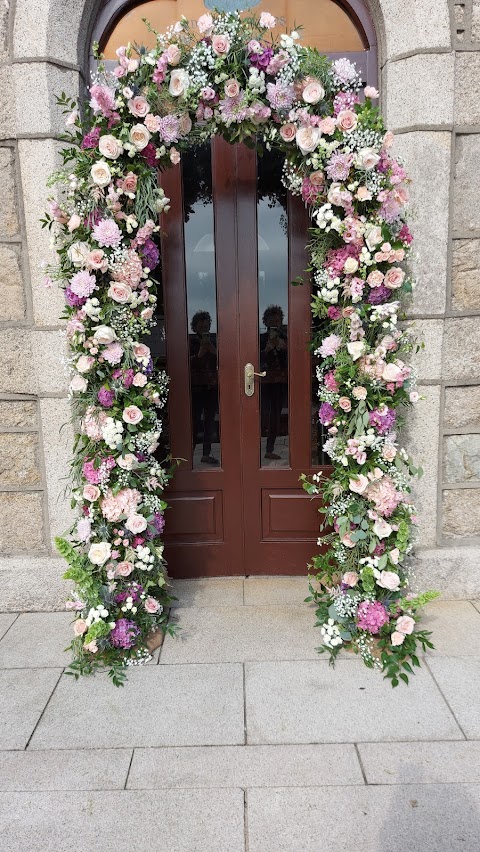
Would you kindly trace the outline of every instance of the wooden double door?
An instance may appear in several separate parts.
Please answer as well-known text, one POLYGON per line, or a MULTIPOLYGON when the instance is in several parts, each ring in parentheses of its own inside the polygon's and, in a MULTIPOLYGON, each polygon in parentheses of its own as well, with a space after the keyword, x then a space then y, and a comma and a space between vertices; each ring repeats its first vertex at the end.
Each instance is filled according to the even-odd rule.
POLYGON ((172 204, 169 213, 163 217, 161 242, 167 369, 171 379, 169 406, 170 453, 182 460, 165 496, 170 506, 166 515, 166 556, 172 577, 186 577, 261 574, 303 574, 316 545, 319 525, 318 501, 312 501, 299 486, 299 474, 318 467, 317 403, 312 388, 312 363, 308 347, 310 324, 310 286, 292 286, 290 281, 303 274, 307 265, 308 217, 301 200, 288 196, 281 183, 282 158, 272 152, 257 158, 256 151, 241 144, 232 146, 220 138, 187 153, 179 164, 161 175, 161 183, 172 204))

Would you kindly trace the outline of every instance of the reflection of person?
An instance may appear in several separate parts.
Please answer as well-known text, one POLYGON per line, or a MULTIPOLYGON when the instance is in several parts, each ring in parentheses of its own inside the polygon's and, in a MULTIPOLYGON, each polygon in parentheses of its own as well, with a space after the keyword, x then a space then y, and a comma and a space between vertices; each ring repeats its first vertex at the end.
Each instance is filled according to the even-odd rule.
POLYGON ((211 453, 211 448, 216 414, 218 407, 218 382, 216 336, 210 333, 211 317, 207 311, 198 311, 191 320, 191 328, 193 333, 189 337, 189 351, 192 392, 193 438, 193 451, 197 443, 203 415, 203 454, 200 462, 207 464, 218 465, 218 460, 211 453))
POLYGON ((267 435, 265 458, 278 460, 282 457, 274 452, 275 441, 281 430, 281 414, 283 406, 287 403, 288 360, 287 329, 283 324, 284 316, 282 308, 271 304, 264 312, 262 320, 267 331, 260 335, 260 350, 261 370, 266 370, 266 376, 262 381, 262 417, 267 435))

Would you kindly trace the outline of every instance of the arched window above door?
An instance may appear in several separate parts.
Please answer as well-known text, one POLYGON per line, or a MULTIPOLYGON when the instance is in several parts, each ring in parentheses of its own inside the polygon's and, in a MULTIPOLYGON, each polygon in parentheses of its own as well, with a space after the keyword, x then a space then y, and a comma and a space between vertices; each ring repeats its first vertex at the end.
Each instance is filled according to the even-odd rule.
MULTIPOLYGON (((334 58, 347 55, 355 62, 365 81, 373 85, 377 83, 377 58, 375 30, 363 0, 280 0, 262 0, 262 2, 242 4, 256 12, 267 11, 286 21, 286 29, 291 30, 298 24, 302 24, 302 42, 334 58)), ((155 41, 154 35, 148 32, 143 22, 145 17, 156 31, 163 32, 183 15, 190 20, 196 20, 211 7, 235 7, 235 3, 210 2, 202 0, 135 0, 107 0, 97 19, 93 33, 94 40, 98 41, 106 60, 116 60, 115 52, 118 47, 130 42, 152 47, 155 41)))

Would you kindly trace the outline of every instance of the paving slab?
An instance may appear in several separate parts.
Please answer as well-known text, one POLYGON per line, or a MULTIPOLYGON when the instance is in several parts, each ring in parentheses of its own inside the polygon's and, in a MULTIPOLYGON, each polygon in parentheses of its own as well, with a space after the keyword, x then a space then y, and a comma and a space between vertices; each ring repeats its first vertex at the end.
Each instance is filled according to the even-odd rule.
POLYGON ((318 644, 318 636, 313 626, 312 613, 305 607, 266 606, 214 607, 177 609, 175 613, 180 630, 177 637, 166 636, 159 664, 217 662, 242 662, 248 660, 275 660, 314 659, 319 656, 315 649, 318 644))
POLYGON ((0 749, 24 749, 57 682, 61 673, 61 669, 25 670, 8 669, 0 672, 0 749))
POLYGON ((135 852, 170 850, 174 852, 244 852, 244 795, 242 790, 221 790, 161 791, 138 792, 134 791, 6 793, 0 795, 0 834, 4 852, 87 852, 116 852, 120 849, 135 852))
POLYGON ((0 639, 2 638, 14 622, 18 615, 17 613, 0 613, 0 639))
POLYGON ((480 612, 480 600, 474 600, 472 602, 476 609, 480 612))
POLYGON ((228 577, 226 578, 208 578, 192 580, 173 580, 172 585, 172 592, 179 599, 173 602, 172 606, 191 607, 243 605, 243 577, 228 577))
POLYGON ((147 666, 129 670, 127 684, 122 688, 115 688, 105 674, 76 681, 67 675, 63 676, 30 744, 34 749, 99 748, 112 748, 142 746, 228 745, 244 743, 243 674, 241 665, 161 666, 147 666))
POLYGON ((470 601, 433 601, 425 609, 421 624, 424 628, 432 631, 432 640, 435 646, 435 650, 427 650, 427 656, 480 657, 480 612, 474 607, 470 601))
POLYGON ((245 580, 244 593, 246 605, 261 606, 282 605, 289 606, 302 605, 309 594, 308 581, 307 576, 287 577, 247 577, 245 580))
POLYGON ((429 658, 428 664, 438 684, 467 738, 480 739, 480 659, 440 658, 429 658))
POLYGON ((0 642, 0 668, 42 668, 50 667, 55 668, 68 666, 72 655, 65 651, 73 637, 72 624, 73 618, 71 613, 52 612, 22 613, 0 642))
POLYGON ((358 748, 368 784, 459 783, 480 783, 480 742, 476 741, 446 742, 386 743, 359 743, 358 748))
POLYGON ((461 732, 428 671, 422 668, 408 686, 393 689, 383 679, 381 673, 367 669, 359 659, 338 661, 334 669, 325 661, 246 663, 246 714, 248 743, 300 743, 464 739, 461 732))
POLYGON ((228 787, 288 787, 326 785, 344 785, 365 784, 354 745, 323 745, 203 747, 176 749, 135 749, 127 787, 134 789, 228 787))
POLYGON ((334 788, 256 789, 247 792, 248 850, 252 852, 382 852, 478 852, 480 832, 480 785, 408 785, 406 786, 370 787, 334 788))
POLYGON ((114 749, 106 750, 97 749, 93 750, 69 750, 0 752, 0 792, 23 792, 79 790, 117 790, 124 789, 132 756, 132 749, 114 749))

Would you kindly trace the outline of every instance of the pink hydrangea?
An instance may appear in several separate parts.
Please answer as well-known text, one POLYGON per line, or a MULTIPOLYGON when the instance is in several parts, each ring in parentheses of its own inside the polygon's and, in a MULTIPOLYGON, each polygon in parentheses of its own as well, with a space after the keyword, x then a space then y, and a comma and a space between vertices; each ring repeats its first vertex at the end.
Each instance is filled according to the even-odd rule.
POLYGON ((91 484, 97 485, 108 480, 108 475, 110 470, 115 467, 116 463, 113 457, 109 456, 101 461, 101 464, 97 467, 95 467, 95 463, 93 459, 87 459, 82 466, 83 477, 91 484))
POLYGON ((90 88, 90 93, 91 97, 90 104, 95 114, 100 113, 106 117, 111 117, 115 102, 115 90, 104 85, 96 84, 90 88))
POLYGON ((98 441, 102 439, 102 428, 105 424, 107 416, 103 410, 96 410, 92 405, 87 410, 81 424, 82 433, 86 435, 93 441, 98 441))
POLYGON ((389 477, 385 476, 371 483, 366 490, 365 495, 373 504, 377 512, 385 517, 390 517, 402 500, 402 494, 396 490, 393 482, 389 477))
POLYGON ((341 339, 338 335, 330 335, 323 340, 319 350, 320 354, 323 358, 330 356, 334 356, 336 352, 341 345, 341 339))
POLYGON ((114 248, 119 246, 122 238, 120 229, 116 222, 112 219, 101 219, 95 226, 92 234, 95 241, 101 246, 114 248))
POLYGON ((334 371, 330 371, 325 374, 323 378, 323 382, 325 386, 328 390, 333 392, 337 392, 339 388, 335 378, 335 375, 334 371))
POLYGON ((122 489, 115 497, 109 489, 106 496, 101 501, 101 507, 103 516, 110 522, 118 521, 123 516, 128 516, 135 512, 141 500, 141 495, 139 491, 135 489, 122 489))
POLYGON ((364 601, 359 604, 357 611, 357 624, 359 628, 373 634, 378 634, 382 626, 388 623, 389 617, 386 609, 382 603, 378 601, 364 601))
POLYGON ((112 272, 112 278, 116 281, 121 281, 128 285, 134 289, 138 286, 141 280, 143 269, 142 262, 137 252, 133 250, 129 250, 124 261, 114 265, 112 272))

